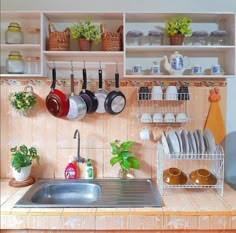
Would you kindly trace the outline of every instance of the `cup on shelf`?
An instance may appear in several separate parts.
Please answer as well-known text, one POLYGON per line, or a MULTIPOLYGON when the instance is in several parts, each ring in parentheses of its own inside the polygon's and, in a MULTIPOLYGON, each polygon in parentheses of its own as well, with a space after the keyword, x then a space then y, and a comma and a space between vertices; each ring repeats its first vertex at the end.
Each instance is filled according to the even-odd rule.
POLYGON ((199 65, 193 65, 191 68, 192 73, 193 75, 196 74, 194 75, 201 74, 202 74, 202 67, 199 65))
POLYGON ((163 114, 159 112, 157 112, 153 114, 153 122, 156 123, 162 123, 164 119, 163 118, 163 114))
POLYGON ((132 70, 132 72, 138 74, 143 72, 142 66, 138 64, 134 64, 136 65, 133 65, 132 70))
POLYGON ((151 123, 152 121, 152 117, 150 113, 144 112, 146 113, 142 113, 140 120, 142 123, 151 123))
POLYGON ((153 62, 153 65, 151 67, 151 74, 160 74, 160 65, 159 65, 155 62, 153 62))
POLYGON ((220 65, 218 64, 214 64, 216 65, 212 65, 211 68, 211 74, 215 75, 220 74, 223 72, 223 71, 220 65))
POLYGON ((176 86, 168 86, 166 89, 166 100, 178 100, 178 91, 176 86))
POLYGON ((166 114, 165 112, 164 118, 164 122, 168 123, 172 123, 175 122, 175 115, 171 112, 167 112, 166 114))
POLYGON ((150 97, 149 88, 145 86, 141 86, 139 89, 139 100, 146 100, 150 99, 150 97))
POLYGON ((181 123, 183 123, 188 122, 188 118, 185 112, 179 112, 178 114, 177 112, 176 118, 176 122, 181 123))
POLYGON ((140 132, 140 136, 141 140, 149 140, 150 138, 150 133, 148 128, 143 128, 140 132))
POLYGON ((162 87, 160 86, 153 86, 152 88, 151 95, 151 99, 154 100, 162 100, 163 98, 162 87))

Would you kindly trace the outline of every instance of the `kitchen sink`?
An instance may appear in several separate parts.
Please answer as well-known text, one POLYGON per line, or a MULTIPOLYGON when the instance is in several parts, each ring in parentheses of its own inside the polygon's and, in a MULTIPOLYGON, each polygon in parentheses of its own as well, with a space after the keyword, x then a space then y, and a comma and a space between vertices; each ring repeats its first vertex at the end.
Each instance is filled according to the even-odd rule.
POLYGON ((81 179, 72 180, 56 179, 42 179, 33 184, 20 200, 16 202, 15 207, 48 208, 58 207, 65 208, 90 207, 94 208, 105 207, 112 207, 116 208, 123 207, 161 207, 161 198, 157 186, 153 183, 151 179, 95 179, 91 180, 81 179))

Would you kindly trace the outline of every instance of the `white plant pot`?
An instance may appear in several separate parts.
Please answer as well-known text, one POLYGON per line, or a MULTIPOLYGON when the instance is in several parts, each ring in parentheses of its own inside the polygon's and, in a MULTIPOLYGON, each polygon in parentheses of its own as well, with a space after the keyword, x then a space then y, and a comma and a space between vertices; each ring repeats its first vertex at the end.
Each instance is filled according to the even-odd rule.
POLYGON ((30 166, 24 167, 21 168, 21 172, 17 172, 17 170, 16 170, 13 168, 12 167, 13 177, 14 177, 16 181, 23 181, 27 180, 28 176, 29 177, 31 170, 31 164, 30 166))

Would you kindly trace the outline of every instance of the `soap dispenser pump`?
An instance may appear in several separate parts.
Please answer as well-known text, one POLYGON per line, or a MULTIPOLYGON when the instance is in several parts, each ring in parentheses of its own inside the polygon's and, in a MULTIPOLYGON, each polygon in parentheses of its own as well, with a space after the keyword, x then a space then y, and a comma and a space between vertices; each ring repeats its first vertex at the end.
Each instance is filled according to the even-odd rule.
POLYGON ((93 179, 94 177, 94 173, 92 164, 91 159, 87 159, 86 170, 86 179, 93 179))
POLYGON ((72 156, 69 157, 69 162, 65 169, 64 174, 64 175, 66 179, 76 179, 78 176, 78 166, 77 168, 76 163, 72 156))

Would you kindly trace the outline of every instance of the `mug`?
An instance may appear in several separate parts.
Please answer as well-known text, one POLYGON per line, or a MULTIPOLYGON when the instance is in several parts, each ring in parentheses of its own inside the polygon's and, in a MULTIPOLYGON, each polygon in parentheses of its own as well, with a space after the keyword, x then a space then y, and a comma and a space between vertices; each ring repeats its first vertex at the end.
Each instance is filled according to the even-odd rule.
POLYGON ((152 117, 150 113, 142 113, 140 120, 142 123, 151 123, 152 121, 152 117))
POLYGON ((162 91, 162 87, 160 86, 153 86, 152 88, 151 99, 154 100, 162 100, 162 93, 163 95, 162 91))
POLYGON ((149 140, 150 138, 150 133, 148 128, 143 128, 140 132, 140 138, 143 140, 149 140))
POLYGON ((170 122, 168 123, 175 122, 175 117, 173 113, 169 112, 165 114, 164 118, 164 122, 170 122))
POLYGON ((139 89, 139 100, 146 100, 150 99, 149 88, 145 86, 141 86, 139 89))
POLYGON ((140 65, 134 65, 132 68, 132 72, 135 73, 140 73, 144 70, 142 70, 142 66, 140 65))
POLYGON ((192 74, 201 74, 202 72, 202 67, 199 65, 193 65, 191 69, 192 70, 192 74))
POLYGON ((159 74, 160 72, 160 66, 156 64, 155 64, 153 65, 152 65, 151 69, 151 73, 154 74, 159 74))
POLYGON ((176 86, 168 86, 166 90, 166 100, 177 100, 178 98, 178 91, 176 86))
POLYGON ((153 114, 153 122, 158 123, 162 123, 163 121, 163 114, 159 112, 157 112, 153 114))
POLYGON ((188 117, 187 117, 186 113, 182 112, 178 113, 177 112, 176 118, 176 122, 181 123, 187 122, 188 121, 188 117))
POLYGON ((221 66, 218 64, 214 65, 212 65, 211 68, 211 74, 220 74, 222 71, 221 66))

